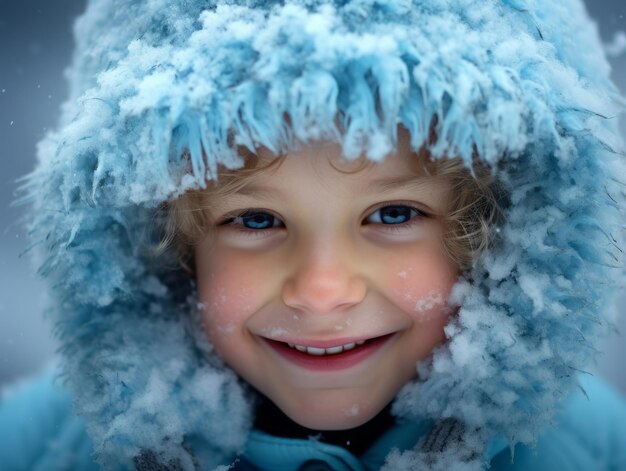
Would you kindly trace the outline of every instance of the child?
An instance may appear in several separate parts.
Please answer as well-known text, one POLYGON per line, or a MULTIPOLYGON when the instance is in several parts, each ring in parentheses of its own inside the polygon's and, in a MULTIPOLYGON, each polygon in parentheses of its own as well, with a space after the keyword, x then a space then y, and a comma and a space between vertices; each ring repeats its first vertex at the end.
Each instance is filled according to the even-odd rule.
POLYGON ((626 409, 623 399, 585 371, 596 354, 594 346, 612 327, 614 294, 622 282, 621 225, 623 153, 613 117, 618 99, 594 29, 579 1, 387 1, 212 2, 159 0, 124 2, 93 0, 76 25, 77 51, 70 73, 71 93, 58 130, 40 144, 38 166, 26 185, 33 200, 32 234, 40 256, 40 273, 50 281, 52 296, 50 311, 61 344, 61 382, 48 375, 1 405, 2 469, 316 469, 626 469, 626 409))

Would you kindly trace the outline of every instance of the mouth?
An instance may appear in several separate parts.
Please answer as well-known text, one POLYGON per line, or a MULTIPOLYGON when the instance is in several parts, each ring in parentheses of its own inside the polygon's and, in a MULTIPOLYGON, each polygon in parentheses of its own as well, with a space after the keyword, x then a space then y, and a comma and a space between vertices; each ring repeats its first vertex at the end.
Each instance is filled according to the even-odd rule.
POLYGON ((381 348, 394 334, 388 334, 382 336, 328 346, 328 347, 304 345, 297 343, 284 342, 263 338, 270 347, 288 361, 304 368, 316 370, 331 370, 348 368, 360 363, 381 348))
POLYGON ((288 343, 286 344, 291 348, 293 348, 302 353, 315 356, 334 355, 340 354, 346 351, 349 351, 355 348, 365 344, 369 340, 360 340, 355 342, 352 342, 327 348, 314 347, 288 343))

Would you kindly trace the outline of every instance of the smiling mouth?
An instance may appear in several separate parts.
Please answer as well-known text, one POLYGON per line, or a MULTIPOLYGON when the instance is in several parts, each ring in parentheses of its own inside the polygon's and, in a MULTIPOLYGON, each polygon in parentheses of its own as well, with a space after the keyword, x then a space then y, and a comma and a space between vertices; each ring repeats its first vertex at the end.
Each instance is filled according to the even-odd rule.
POLYGON ((283 358, 291 363, 312 371, 333 371, 346 369, 357 365, 364 361, 382 348, 395 334, 391 333, 382 336, 326 347, 302 345, 263 338, 269 346, 283 358))
POLYGON ((366 340, 361 340, 325 348, 302 345, 294 343, 284 342, 266 338, 265 340, 275 347, 278 347, 282 350, 287 349, 295 354, 303 354, 303 356, 318 357, 337 357, 344 353, 355 353, 367 347, 382 343, 393 334, 387 334, 378 337, 374 337, 366 340))
POLYGON ((347 343, 342 345, 335 346, 328 348, 324 348, 312 347, 288 343, 286 344, 290 347, 300 352, 315 356, 336 355, 353 349, 366 343, 365 339, 360 341, 347 343))

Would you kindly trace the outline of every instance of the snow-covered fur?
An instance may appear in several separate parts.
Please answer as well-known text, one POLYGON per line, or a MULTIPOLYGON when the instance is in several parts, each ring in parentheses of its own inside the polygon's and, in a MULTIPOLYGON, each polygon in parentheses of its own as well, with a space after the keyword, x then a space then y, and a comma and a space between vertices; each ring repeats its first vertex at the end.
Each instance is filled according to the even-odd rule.
POLYGON ((622 280, 620 211, 624 181, 624 155, 616 124, 621 101, 611 81, 597 33, 580 0, 281 0, 91 0, 75 26, 77 47, 69 73, 70 93, 57 128, 39 144, 39 164, 24 186, 33 206, 31 231, 42 274, 52 289, 50 312, 62 345, 64 372, 75 398, 76 411, 85 418, 99 462, 107 468, 139 466, 145 460, 192 470, 200 458, 210 468, 242 448, 252 418, 247 390, 213 353, 196 323, 193 283, 167 254, 155 259, 152 249, 160 236, 159 206, 187 190, 203 188, 221 166, 236 168, 243 164, 235 148, 265 146, 278 153, 312 140, 338 141, 349 159, 363 154, 378 161, 396 146, 398 124, 409 129, 414 150, 428 144, 429 126, 435 121, 438 141, 429 148, 434 157, 461 156, 469 165, 475 157, 490 165, 508 194, 498 242, 453 289, 453 298, 462 308, 446 330, 450 341, 418 368, 420 378, 404 387, 394 405, 394 413, 462 424, 459 440, 437 452, 420 448, 390 455, 388 468, 481 469, 484 443, 496 434, 511 442, 532 442, 538 429, 550 421, 560 401, 577 385, 574 374, 589 367, 599 338, 610 330, 614 318, 613 295, 622 280))

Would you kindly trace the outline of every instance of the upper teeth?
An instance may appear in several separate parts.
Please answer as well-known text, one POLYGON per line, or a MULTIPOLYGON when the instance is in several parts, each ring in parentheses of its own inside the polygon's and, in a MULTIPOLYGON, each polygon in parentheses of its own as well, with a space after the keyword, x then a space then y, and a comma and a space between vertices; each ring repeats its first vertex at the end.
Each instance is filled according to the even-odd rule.
POLYGON ((326 348, 312 347, 289 343, 288 344, 289 347, 294 348, 301 352, 317 356, 338 354, 339 353, 353 349, 355 346, 364 344, 365 343, 364 339, 359 341, 353 342, 337 346, 326 348))

